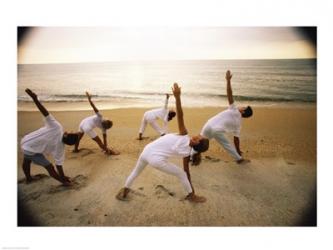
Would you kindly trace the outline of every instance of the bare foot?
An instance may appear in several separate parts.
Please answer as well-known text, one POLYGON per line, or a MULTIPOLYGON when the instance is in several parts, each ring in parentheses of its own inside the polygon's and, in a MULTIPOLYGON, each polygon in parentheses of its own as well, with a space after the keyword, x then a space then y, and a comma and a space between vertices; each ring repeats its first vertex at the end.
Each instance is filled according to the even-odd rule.
POLYGON ((120 153, 120 152, 116 150, 110 149, 110 154, 113 155, 119 155, 120 153))
POLYGON ((127 195, 130 190, 131 189, 125 188, 124 188, 120 189, 120 190, 116 196, 117 199, 123 201, 128 201, 129 199, 128 200, 127 195))
POLYGON ((30 178, 26 178, 25 182, 26 184, 30 184, 35 181, 39 180, 39 178, 32 176, 30 178))
POLYGON ((237 163, 240 164, 245 164, 250 163, 250 160, 246 159, 240 159, 242 160, 238 160, 237 163))
POLYGON ((119 151, 111 149, 107 149, 109 150, 105 151, 105 154, 110 155, 118 155, 121 153, 119 151))
POLYGON ((139 140, 144 140, 150 138, 148 137, 139 137, 135 139, 139 140))
POLYGON ((202 196, 198 196, 194 194, 188 194, 190 195, 186 196, 185 200, 189 200, 190 202, 199 203, 204 203, 206 200, 206 198, 202 196))
POLYGON ((72 186, 73 186, 73 182, 69 181, 65 181, 61 183, 63 184, 62 185, 67 187, 72 186))
POLYGON ((73 153, 77 153, 81 150, 77 149, 72 150, 73 153))

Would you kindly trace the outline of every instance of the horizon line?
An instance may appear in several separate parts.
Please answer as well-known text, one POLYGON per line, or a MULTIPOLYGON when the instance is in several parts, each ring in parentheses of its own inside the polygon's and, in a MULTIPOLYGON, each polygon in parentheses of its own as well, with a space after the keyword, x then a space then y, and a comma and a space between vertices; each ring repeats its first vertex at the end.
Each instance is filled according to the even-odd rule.
POLYGON ((257 58, 237 59, 150 59, 130 60, 125 60, 105 61, 91 61, 71 62, 52 62, 28 63, 18 63, 17 61, 17 65, 30 65, 51 64, 79 64, 100 63, 118 63, 123 62, 121 63, 127 62, 125 63, 132 62, 150 62, 155 61, 153 62, 160 61, 232 61, 241 60, 245 61, 256 60, 304 60, 308 59, 308 60, 312 59, 317 59, 317 57, 307 57, 303 58, 257 58))

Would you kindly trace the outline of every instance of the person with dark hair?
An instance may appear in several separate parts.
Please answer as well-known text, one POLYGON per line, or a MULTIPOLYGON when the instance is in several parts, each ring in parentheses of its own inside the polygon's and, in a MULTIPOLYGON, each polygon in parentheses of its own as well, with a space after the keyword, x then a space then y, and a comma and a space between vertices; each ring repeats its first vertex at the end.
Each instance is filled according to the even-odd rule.
POLYGON ((227 82, 227 94, 229 105, 228 109, 220 113, 209 119, 203 128, 200 134, 210 139, 215 138, 235 160, 239 163, 245 163, 250 161, 246 160, 242 157, 242 153, 240 149, 240 140, 241 118, 248 118, 253 115, 253 111, 250 106, 244 107, 236 107, 233 97, 231 83, 232 73, 228 70, 225 77, 227 82), (234 135, 234 146, 231 145, 225 136, 225 132, 234 135))
POLYGON ((147 125, 148 124, 162 136, 164 136, 167 132, 167 126, 168 122, 172 120, 176 115, 176 112, 172 110, 168 110, 168 106, 169 94, 166 94, 166 98, 164 107, 147 111, 144 114, 140 127, 138 140, 141 140, 145 138, 142 136, 144 132, 147 125), (163 128, 162 128, 158 125, 157 120, 159 117, 163 122, 163 128))
POLYGON ((191 180, 189 168, 191 149, 195 147, 197 151, 194 155, 200 155, 201 152, 205 152, 209 147, 209 140, 199 135, 190 137, 184 123, 180 94, 181 96, 181 90, 177 83, 175 83, 172 90, 176 101, 177 118, 178 122, 179 134, 168 134, 146 145, 137 162, 135 167, 125 182, 125 186, 120 190, 116 196, 117 199, 122 200, 127 200, 127 196, 134 181, 148 164, 154 168, 168 174, 176 176, 182 184, 188 194, 185 199, 194 202, 205 202, 205 198, 195 194, 191 180), (183 170, 174 164, 167 161, 171 156, 183 158, 183 170))
POLYGON ((21 141, 21 146, 24 156, 22 168, 26 178, 26 182, 29 183, 35 179, 30 173, 31 163, 43 166, 48 172, 50 176, 62 183, 63 185, 67 186, 71 185, 71 181, 69 177, 65 176, 62 165, 63 165, 65 157, 64 152, 64 144, 73 145, 78 141, 78 133, 64 133, 62 125, 54 118, 40 102, 36 94, 29 89, 25 89, 26 93, 30 96, 38 108, 45 118, 45 126, 24 136, 21 141), (54 167, 46 158, 43 154, 51 154, 54 158, 57 171, 54 167))
POLYGON ((86 91, 86 95, 90 104, 93 109, 96 115, 90 116, 82 120, 79 126, 79 139, 76 143, 73 152, 75 153, 79 152, 79 145, 80 141, 85 133, 94 140, 103 151, 105 154, 112 155, 117 155, 121 154, 117 151, 108 147, 107 142, 107 132, 106 134, 107 129, 109 129, 113 126, 113 122, 112 121, 107 119, 103 119, 103 118, 99 111, 91 99, 91 95, 87 92, 86 91), (103 138, 103 142, 93 129, 97 127, 102 130, 103 138))

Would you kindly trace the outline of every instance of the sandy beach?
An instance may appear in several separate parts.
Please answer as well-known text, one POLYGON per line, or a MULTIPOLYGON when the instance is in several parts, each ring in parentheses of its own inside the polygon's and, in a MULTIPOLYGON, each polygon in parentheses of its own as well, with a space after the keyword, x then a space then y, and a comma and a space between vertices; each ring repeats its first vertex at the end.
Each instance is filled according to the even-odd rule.
MULTIPOLYGON (((73 148, 66 146, 66 160, 64 166, 65 173, 74 179, 75 185, 69 188, 64 187, 48 176, 42 167, 33 165, 32 174, 40 174, 40 180, 27 185, 23 182, 24 176, 21 168, 22 156, 19 145, 22 137, 26 134, 43 126, 42 115, 36 111, 18 111, 18 182, 19 202, 26 213, 26 219, 31 218, 36 225, 45 226, 294 226, 306 224, 315 202, 316 186, 316 105, 298 106, 291 106, 255 107, 253 119, 243 119, 241 134, 241 148, 245 157, 252 161, 247 165, 238 165, 233 160, 215 140, 211 141, 209 151, 203 154, 203 160, 200 166, 191 167, 192 180, 196 193, 207 198, 206 204, 192 204, 183 200, 185 193, 179 181, 174 177, 158 171, 148 166, 135 182, 128 202, 122 202, 115 199, 116 194, 133 168, 140 153, 145 145, 158 137, 149 126, 144 135, 150 137, 143 141, 136 140, 142 116, 146 109, 138 108, 103 110, 102 115, 113 120, 114 126, 108 133, 108 144, 122 153, 117 156, 105 156, 94 142, 85 135, 81 142, 81 151, 76 154, 72 153, 73 148)), ((190 134, 198 134, 207 120, 226 107, 214 108, 184 108, 184 116, 186 125, 190 134)), ((63 126, 65 131, 76 131, 81 120, 94 113, 91 111, 50 111, 63 126)), ((169 125, 170 132, 177 132, 177 123, 174 119, 169 125)), ((171 160, 181 167, 181 159, 171 160)))

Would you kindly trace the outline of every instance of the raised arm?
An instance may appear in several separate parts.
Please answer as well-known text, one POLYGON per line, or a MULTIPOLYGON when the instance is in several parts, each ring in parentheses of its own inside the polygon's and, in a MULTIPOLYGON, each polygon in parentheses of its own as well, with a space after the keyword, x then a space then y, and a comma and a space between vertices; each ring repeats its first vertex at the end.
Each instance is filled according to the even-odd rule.
POLYGON ((91 99, 91 97, 89 93, 87 91, 86 94, 89 102, 95 113, 98 113, 99 111, 94 104, 91 99))
POLYGON ((226 76, 225 76, 227 83, 227 94, 229 105, 230 105, 234 103, 233 95, 231 85, 231 81, 232 75, 229 69, 226 73, 226 76))
POLYGON ((38 97, 34 92, 27 88, 25 91, 32 99, 37 107, 43 115, 43 116, 47 117, 49 114, 48 110, 42 105, 38 99, 38 97))
POLYGON ((167 109, 168 105, 168 101, 170 96, 169 94, 166 94, 166 98, 165 102, 164 109, 167 109))
POLYGON ((181 99, 180 94, 181 96, 181 89, 178 85, 177 83, 174 83, 172 90, 176 101, 176 109, 177 117, 179 132, 180 135, 185 135, 187 134, 187 130, 184 123, 182 106, 181 105, 181 99))

